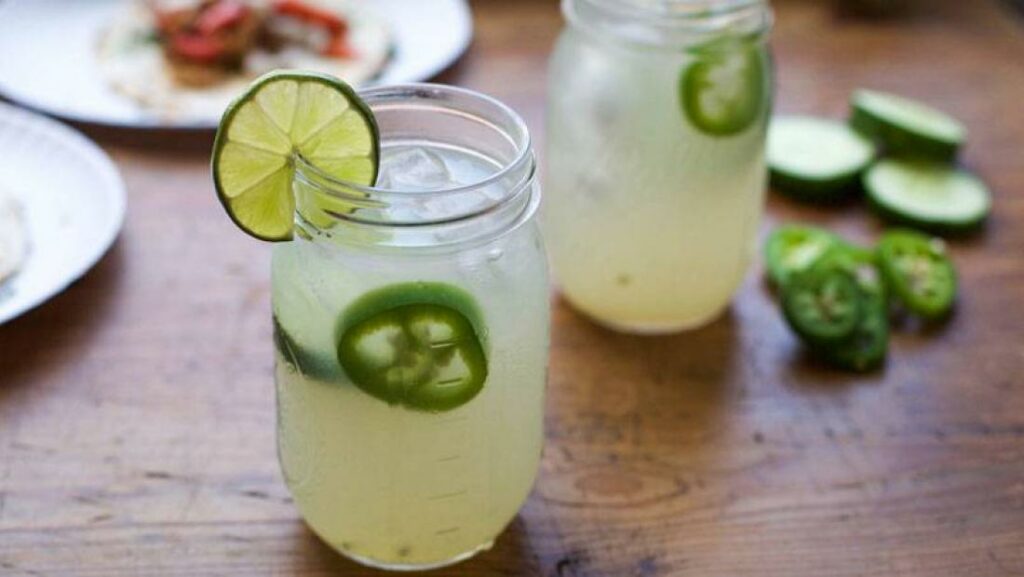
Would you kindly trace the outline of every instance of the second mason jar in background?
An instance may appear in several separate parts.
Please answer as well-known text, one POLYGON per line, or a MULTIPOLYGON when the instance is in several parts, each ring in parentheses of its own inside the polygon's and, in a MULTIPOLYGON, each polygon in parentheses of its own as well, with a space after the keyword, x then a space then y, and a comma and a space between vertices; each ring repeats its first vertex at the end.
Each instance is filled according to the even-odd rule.
POLYGON ((711 322, 726 309, 752 258, 765 187, 765 141, 772 94, 772 74, 765 41, 772 17, 764 0, 668 0, 661 2, 594 0, 563 0, 563 10, 569 22, 558 43, 550 66, 546 159, 546 192, 543 221, 555 278, 565 298, 576 308, 611 328, 640 333, 674 332, 711 322))

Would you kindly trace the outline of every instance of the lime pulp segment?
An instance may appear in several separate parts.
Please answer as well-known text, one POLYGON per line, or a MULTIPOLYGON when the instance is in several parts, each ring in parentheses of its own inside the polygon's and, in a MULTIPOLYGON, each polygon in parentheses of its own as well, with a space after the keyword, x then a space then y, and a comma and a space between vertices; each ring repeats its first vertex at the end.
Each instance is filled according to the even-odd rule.
POLYGON ((232 219, 247 233, 264 240, 279 241, 292 238, 295 204, 292 188, 295 157, 300 156, 331 178, 363 185, 375 184, 379 164, 379 134, 371 112, 348 85, 333 77, 309 72, 271 72, 255 81, 248 90, 228 107, 220 124, 214 146, 212 169, 219 198, 232 219))

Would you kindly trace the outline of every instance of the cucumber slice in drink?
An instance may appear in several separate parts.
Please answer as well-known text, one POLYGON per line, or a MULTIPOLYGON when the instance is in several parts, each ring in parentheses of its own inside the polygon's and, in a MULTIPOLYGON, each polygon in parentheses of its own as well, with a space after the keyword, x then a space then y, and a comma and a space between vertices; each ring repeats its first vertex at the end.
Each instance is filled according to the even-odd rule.
POLYGON ((722 137, 735 135, 742 132, 755 123, 767 108, 768 64, 760 46, 749 38, 731 38, 724 41, 713 42, 690 51, 697 58, 683 73, 680 80, 680 94, 683 111, 693 126, 708 135, 722 137))
POLYGON ((967 172, 939 163, 920 160, 885 159, 875 164, 864 176, 864 185, 872 205, 887 219, 914 227, 935 232, 963 232, 979 227, 990 211, 991 204, 989 190, 979 179, 967 172))
POLYGON ((228 107, 219 126, 213 150, 212 171, 218 197, 231 218, 246 233, 263 240, 284 241, 292 238, 296 200, 292 185, 296 156, 301 156, 329 177, 362 185, 372 185, 376 181, 379 165, 379 133, 372 113, 349 85, 331 76, 309 72, 279 71, 262 76, 228 107))
POLYGON ((853 94, 851 124, 857 130, 881 143, 887 154, 921 157, 943 162, 949 162, 955 159, 959 149, 966 139, 966 129, 961 123, 944 113, 924 104, 891 94, 861 89, 853 94))
POLYGON ((807 117, 777 117, 772 120, 768 134, 767 158, 771 173, 772 184, 778 190, 800 199, 810 201, 832 201, 858 186, 860 174, 869 166, 877 151, 871 141, 845 124, 830 120, 807 117))

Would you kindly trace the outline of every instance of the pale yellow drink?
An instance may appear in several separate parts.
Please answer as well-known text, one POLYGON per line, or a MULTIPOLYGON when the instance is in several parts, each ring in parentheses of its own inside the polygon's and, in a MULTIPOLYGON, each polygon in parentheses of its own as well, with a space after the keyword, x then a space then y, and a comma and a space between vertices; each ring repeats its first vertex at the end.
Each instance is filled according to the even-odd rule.
MULTIPOLYGON (((624 7, 624 14, 635 14, 637 23, 624 16, 606 21, 595 0, 577 0, 564 3, 573 25, 563 33, 551 61, 549 89, 543 220, 556 283, 569 303, 605 325, 633 332, 670 332, 702 324, 718 316, 728 304, 751 261, 766 182, 764 150, 769 90, 766 70, 749 70, 747 57, 760 68, 765 47, 757 38, 730 40, 730 31, 719 32, 696 16, 678 21, 654 18, 656 8, 624 7), (715 64, 702 80, 721 83, 699 98, 714 112, 712 99, 721 94, 757 104, 740 126, 727 126, 716 133, 699 126, 684 108, 685 91, 700 88, 700 82, 686 83, 687 70, 702 58, 715 64), (688 32, 687 26, 707 25, 704 33, 688 32)), ((681 14, 686 2, 665 2, 678 5, 681 14)))
MULTIPOLYGON (((547 265, 534 215, 539 199, 530 156, 513 162, 518 174, 494 181, 476 191, 472 185, 499 173, 508 162, 499 148, 516 141, 509 137, 478 152, 471 146, 483 137, 478 123, 464 129, 474 137, 468 143, 389 139, 389 130, 429 130, 432 121, 421 119, 423 107, 440 106, 438 125, 450 131, 470 115, 448 118, 443 111, 468 101, 476 114, 512 114, 495 103, 457 89, 437 87, 441 102, 413 87, 399 94, 410 109, 374 108, 382 128, 381 187, 403 190, 399 193, 368 191, 390 206, 375 214, 376 225, 349 221, 349 215, 315 225, 300 219, 296 240, 275 246, 273 261, 273 298, 276 336, 279 455, 285 480, 306 523, 330 546, 360 562, 389 569, 422 569, 450 564, 491 546, 528 496, 538 468, 543 438, 543 403, 549 341, 549 309, 547 265), (486 378, 480 391, 466 403, 449 410, 433 410, 385 401, 356 383, 341 367, 339 324, 366 295, 419 283, 441 288, 426 293, 458 294, 467 308, 475 308, 476 331, 486 356, 486 378), (433 195, 430 191, 464 187, 455 195, 433 195), (391 224, 433 220, 443 223, 395 226, 391 224), (477 215, 480 206, 501 205, 477 215)), ((372 91, 367 99, 372 108, 378 104, 372 91)), ((500 126, 501 117, 487 121, 500 126)))

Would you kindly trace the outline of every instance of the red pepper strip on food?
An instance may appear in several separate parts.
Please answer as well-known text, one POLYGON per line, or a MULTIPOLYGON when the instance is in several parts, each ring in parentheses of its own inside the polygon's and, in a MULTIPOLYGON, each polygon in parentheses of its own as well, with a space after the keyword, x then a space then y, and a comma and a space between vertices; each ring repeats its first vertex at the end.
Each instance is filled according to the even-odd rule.
POLYGON ((216 62, 224 52, 224 44, 215 38, 198 36, 186 34, 176 34, 170 40, 170 49, 172 53, 185 59, 200 62, 216 62))
POLYGON ((332 37, 327 45, 322 51, 322 55, 333 57, 347 59, 354 58, 357 54, 348 41, 346 35, 343 34, 332 37))
POLYGON ((290 16, 308 23, 324 27, 333 35, 343 34, 347 28, 346 22, 340 17, 333 13, 306 3, 300 0, 274 0, 273 9, 278 14, 290 16))
POLYGON ((195 27, 201 36, 210 36, 218 32, 232 27, 244 21, 251 9, 245 4, 237 0, 221 0, 204 9, 195 21, 195 27))

